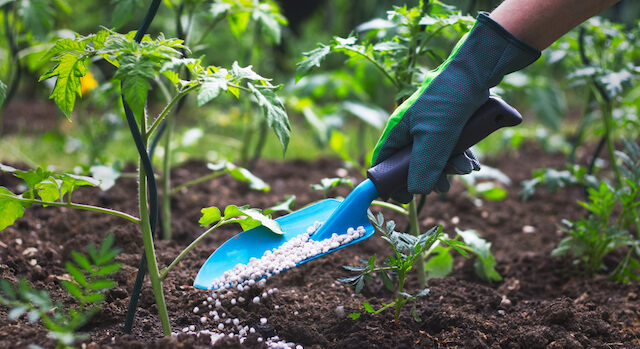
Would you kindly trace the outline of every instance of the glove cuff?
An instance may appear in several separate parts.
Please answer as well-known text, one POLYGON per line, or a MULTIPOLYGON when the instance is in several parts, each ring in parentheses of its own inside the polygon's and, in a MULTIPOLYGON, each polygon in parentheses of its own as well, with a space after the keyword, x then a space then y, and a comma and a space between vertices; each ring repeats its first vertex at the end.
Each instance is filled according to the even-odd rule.
POLYGON ((474 47, 471 52, 482 55, 473 58, 482 60, 490 65, 480 64, 480 66, 485 66, 489 75, 486 76, 487 88, 495 87, 502 79, 504 75, 520 70, 536 61, 541 55, 540 51, 513 35, 498 23, 489 17, 488 13, 480 13, 477 18, 476 23, 465 41, 474 47))

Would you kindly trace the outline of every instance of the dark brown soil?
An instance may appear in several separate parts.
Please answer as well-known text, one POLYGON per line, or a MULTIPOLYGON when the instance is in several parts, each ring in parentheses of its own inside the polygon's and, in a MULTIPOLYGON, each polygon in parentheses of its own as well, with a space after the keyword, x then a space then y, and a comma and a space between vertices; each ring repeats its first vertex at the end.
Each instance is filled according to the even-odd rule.
MULTIPOLYGON (((417 311, 423 322, 413 321, 408 309, 403 310, 399 323, 394 323, 392 311, 375 315, 364 314, 356 321, 344 315, 362 311, 362 300, 377 304, 391 300, 391 295, 378 280, 372 280, 359 296, 335 279, 349 274, 340 267, 376 253, 380 258, 390 253, 383 240, 376 236, 362 243, 300 266, 270 279, 266 287, 280 290, 259 304, 232 307, 225 302, 226 311, 247 325, 256 326, 261 317, 269 317, 268 324, 257 329, 263 335, 277 335, 284 340, 314 348, 413 348, 450 347, 477 348, 640 348, 640 301, 638 284, 612 284, 603 276, 592 278, 576 274, 569 260, 550 258, 550 252, 562 237, 557 227, 561 218, 575 218, 585 213, 574 202, 583 195, 578 187, 551 194, 540 191, 524 204, 519 199, 519 182, 530 177, 532 169, 544 166, 562 166, 563 157, 541 152, 533 146, 489 162, 509 175, 513 182, 507 200, 475 206, 458 182, 446 198, 430 195, 420 219, 424 229, 439 223, 452 235, 454 227, 474 229, 491 242, 504 281, 489 285, 474 276, 472 261, 458 256, 452 276, 429 281, 430 294, 418 303, 417 311), (522 231, 525 225, 535 227, 534 233, 522 231)), ((0 277, 14 281, 26 277, 34 286, 48 290, 54 299, 69 302, 58 281, 65 275, 64 262, 73 250, 83 250, 88 242, 99 242, 108 232, 114 232, 122 252, 118 259, 125 264, 116 277, 118 287, 108 292, 105 308, 82 330, 91 334, 87 347, 138 348, 183 348, 206 347, 207 339, 184 334, 163 339, 149 282, 142 294, 133 335, 123 335, 122 324, 142 245, 140 234, 133 224, 99 214, 53 208, 31 207, 15 225, 0 232, 0 277)), ((321 193, 312 191, 309 186, 324 177, 336 176, 340 161, 323 159, 317 161, 261 162, 254 172, 272 185, 269 193, 250 191, 246 185, 223 176, 177 194, 173 200, 175 241, 157 241, 159 265, 164 267, 202 230, 197 223, 201 207, 249 204, 253 207, 269 207, 291 193, 297 196, 296 209, 321 198, 321 193)), ((208 293, 191 286, 199 267, 216 247, 239 231, 236 226, 226 226, 207 238, 186 257, 164 282, 164 289, 174 332, 190 325, 205 329, 191 309, 206 299, 208 293)), ((42 326, 24 321, 7 322, 7 307, 0 307, 0 348, 23 348, 31 344, 54 347, 42 326)), ((136 215, 136 184, 134 180, 120 180, 114 188, 104 193, 89 188, 74 194, 74 201, 112 207, 136 215)), ((173 170, 174 183, 178 184, 206 173, 205 163, 189 162, 173 170)), ((236 339, 226 338, 215 345, 220 348, 242 347, 236 339)), ((15 187, 18 182, 8 175, 1 175, 0 186, 15 187)), ((264 347, 253 335, 244 344, 250 347, 264 347)), ((406 291, 418 292, 417 282, 411 278, 406 291)), ((349 188, 339 188, 332 195, 346 195, 349 188)), ((407 222, 388 213, 403 226, 407 222)))

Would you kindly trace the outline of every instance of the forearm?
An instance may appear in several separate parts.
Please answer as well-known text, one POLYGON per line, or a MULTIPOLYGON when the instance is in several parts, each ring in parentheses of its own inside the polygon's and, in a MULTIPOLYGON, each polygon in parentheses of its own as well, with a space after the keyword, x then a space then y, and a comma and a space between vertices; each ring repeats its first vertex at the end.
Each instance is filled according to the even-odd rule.
POLYGON ((506 0, 491 13, 490 17, 501 25, 512 34, 527 43, 540 50, 544 49, 570 30, 589 18, 601 12, 620 0, 506 0))

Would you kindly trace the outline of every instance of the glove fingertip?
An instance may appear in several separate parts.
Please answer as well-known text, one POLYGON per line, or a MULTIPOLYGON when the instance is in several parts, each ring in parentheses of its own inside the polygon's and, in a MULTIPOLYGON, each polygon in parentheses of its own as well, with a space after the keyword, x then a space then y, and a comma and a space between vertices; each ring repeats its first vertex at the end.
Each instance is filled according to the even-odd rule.
POLYGON ((434 188, 434 191, 438 193, 445 193, 449 191, 450 189, 450 183, 446 175, 446 174, 443 173, 439 178, 434 188))

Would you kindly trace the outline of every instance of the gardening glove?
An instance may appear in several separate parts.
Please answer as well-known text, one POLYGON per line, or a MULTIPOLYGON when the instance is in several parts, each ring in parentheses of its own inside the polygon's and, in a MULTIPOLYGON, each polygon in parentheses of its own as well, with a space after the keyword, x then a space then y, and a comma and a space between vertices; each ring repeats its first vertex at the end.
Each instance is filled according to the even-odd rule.
POLYGON ((410 202, 413 193, 429 194, 434 189, 444 193, 450 187, 445 173, 458 174, 466 174, 479 169, 479 163, 472 153, 468 150, 449 160, 451 153, 466 122, 476 110, 488 100, 490 88, 496 86, 506 74, 522 69, 535 61, 540 56, 541 52, 512 35, 485 13, 480 13, 472 29, 458 43, 449 57, 436 69, 428 73, 420 89, 403 102, 392 114, 373 152, 372 164, 377 165, 413 141, 408 176, 408 187, 392 195, 394 199, 404 203, 410 202))

